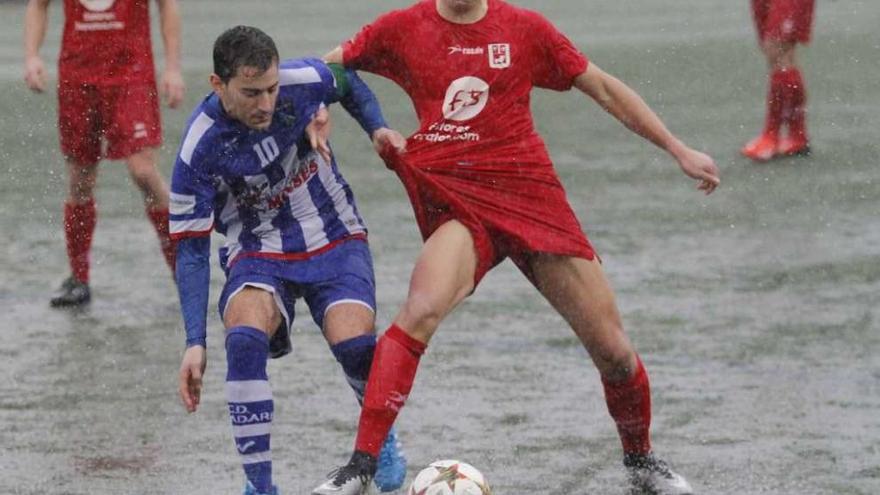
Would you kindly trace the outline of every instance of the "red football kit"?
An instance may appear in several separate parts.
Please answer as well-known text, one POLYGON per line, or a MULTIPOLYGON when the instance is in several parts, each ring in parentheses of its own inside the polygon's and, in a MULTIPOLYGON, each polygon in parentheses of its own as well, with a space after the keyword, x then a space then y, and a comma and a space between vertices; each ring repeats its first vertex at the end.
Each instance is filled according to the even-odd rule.
POLYGON ((161 131, 150 35, 149 0, 64 0, 65 21, 59 65, 59 126, 62 151, 82 165, 93 165, 103 156, 113 159, 123 158, 149 146, 158 146, 161 142, 161 131), (106 152, 102 153, 101 146, 102 137, 108 142, 106 152))
POLYGON ((815 5, 815 0, 751 0, 753 16, 756 24, 759 39, 763 41, 767 39, 781 42, 796 43, 808 43, 810 39, 813 16, 815 5))
POLYGON ((544 143, 535 130, 529 105, 531 89, 537 86, 561 91, 571 89, 574 78, 586 71, 588 60, 571 42, 540 14, 512 6, 500 0, 489 0, 487 14, 477 23, 461 25, 449 22, 438 14, 434 0, 424 0, 409 8, 384 14, 343 45, 344 65, 378 74, 395 81, 413 100, 421 128, 409 138, 405 154, 386 153, 386 163, 399 175, 411 200, 422 235, 426 238, 441 224, 453 218, 462 222, 472 232, 479 257, 476 281, 507 256, 528 273, 524 263, 529 253, 546 252, 593 259, 595 254, 565 197, 565 192, 553 168, 544 143))

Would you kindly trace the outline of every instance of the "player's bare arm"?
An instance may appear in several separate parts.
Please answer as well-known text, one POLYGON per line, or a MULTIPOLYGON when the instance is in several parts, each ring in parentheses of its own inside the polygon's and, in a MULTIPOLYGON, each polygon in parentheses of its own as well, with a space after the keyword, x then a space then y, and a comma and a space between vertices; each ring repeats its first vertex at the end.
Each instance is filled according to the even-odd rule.
POLYGON ((575 78, 574 86, 597 102, 600 106, 630 129, 668 152, 675 158, 686 175, 699 181, 698 189, 710 195, 720 183, 718 168, 711 157, 687 146, 672 134, 638 94, 622 82, 591 63, 585 72, 575 78))
POLYGON ((40 49, 44 40, 47 27, 49 0, 30 0, 27 5, 25 15, 24 40, 25 73, 24 78, 28 88, 35 92, 41 92, 45 91, 46 77, 45 65, 39 54, 40 49))
POLYGON ((182 102, 185 89, 185 84, 181 73, 180 52, 180 41, 181 25, 178 5, 176 0, 157 0, 159 10, 160 26, 165 54, 165 67, 161 80, 160 90, 170 108, 176 108, 182 102))

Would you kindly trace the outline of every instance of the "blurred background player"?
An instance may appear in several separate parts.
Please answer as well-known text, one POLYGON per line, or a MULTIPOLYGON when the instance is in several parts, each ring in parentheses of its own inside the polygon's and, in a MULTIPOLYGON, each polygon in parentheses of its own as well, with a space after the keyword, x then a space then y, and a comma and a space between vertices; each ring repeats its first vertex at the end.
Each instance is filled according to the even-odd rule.
POLYGON ((632 130, 668 152, 707 195, 719 185, 718 170, 711 157, 686 146, 670 132, 636 93, 592 63, 542 15, 496 0, 424 0, 409 8, 385 14, 328 55, 326 60, 385 76, 399 84, 414 102, 421 128, 406 143, 406 152, 387 148, 383 156, 405 185, 425 242, 411 276, 408 297, 390 328, 379 338, 351 460, 314 491, 313 495, 362 494, 375 468, 381 442, 409 395, 421 357, 442 319, 467 297, 490 269, 509 257, 572 328, 600 372, 608 409, 617 426, 631 484, 638 493, 691 494, 691 486, 653 453, 650 438, 651 401, 648 374, 623 329, 615 299, 597 257, 570 206, 541 137, 536 133, 528 104, 533 86, 563 91, 576 87, 632 130))
POLYGON ((769 86, 767 94, 767 109, 764 129, 761 134, 745 145, 741 151, 744 156, 756 161, 766 161, 777 157, 809 154, 810 148, 806 125, 806 93, 804 80, 794 55, 798 43, 808 43, 810 39, 815 0, 751 0, 752 11, 757 31, 760 47, 766 59, 769 73, 769 86))
MULTIPOLYGON (((179 376, 179 393, 187 411, 194 412, 198 406, 206 362, 206 312, 209 289, 210 234, 213 229, 227 238, 219 256, 227 278, 218 306, 226 328, 227 398, 234 439, 247 477, 245 495, 278 493, 272 482, 270 434, 274 403, 266 371, 268 357, 279 357, 291 351, 289 330, 294 320, 296 300, 303 297, 360 403, 375 350, 375 283, 365 224, 357 210, 353 193, 338 169, 324 138, 309 132, 313 115, 326 124, 326 105, 339 100, 379 147, 391 136, 402 141, 400 134, 387 128, 374 95, 353 71, 328 66, 320 59, 293 59, 280 62, 274 41, 259 29, 240 25, 223 33, 214 43, 214 73, 210 77, 213 92, 194 111, 185 130, 173 174, 171 192, 171 233, 178 243, 176 276, 187 339, 179 376)), ((384 439, 381 468, 374 481, 383 492, 400 488, 406 474, 406 460, 399 451, 393 430, 384 439)))
MULTIPOLYGON (((155 152, 162 140, 159 107, 150 37, 149 2, 145 0, 63 0, 65 21, 58 67, 58 125, 62 152, 65 157, 69 178, 69 189, 64 208, 64 228, 71 273, 50 301, 52 306, 76 306, 90 301, 89 256, 97 216, 94 194, 98 162, 103 158, 124 160, 133 180, 142 193, 147 216, 156 230, 166 262, 174 269, 174 247, 168 233, 168 187, 157 170, 155 152)), ((180 19, 176 0, 156 0, 165 52, 165 69, 161 78, 160 88, 170 108, 176 108, 183 98, 184 86, 180 68, 180 19)), ((39 53, 46 32, 49 0, 29 0, 26 10, 24 40, 26 85, 35 92, 44 92, 46 88, 46 69, 39 53)))

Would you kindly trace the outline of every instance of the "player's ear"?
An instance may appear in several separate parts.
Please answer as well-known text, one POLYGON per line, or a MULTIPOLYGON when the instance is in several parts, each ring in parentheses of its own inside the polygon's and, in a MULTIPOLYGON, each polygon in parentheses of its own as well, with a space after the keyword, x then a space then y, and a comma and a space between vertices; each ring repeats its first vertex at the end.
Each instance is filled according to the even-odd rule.
POLYGON ((212 73, 209 77, 209 81, 211 86, 213 90, 218 96, 222 96, 224 91, 225 91, 226 85, 222 80, 217 74, 212 73))

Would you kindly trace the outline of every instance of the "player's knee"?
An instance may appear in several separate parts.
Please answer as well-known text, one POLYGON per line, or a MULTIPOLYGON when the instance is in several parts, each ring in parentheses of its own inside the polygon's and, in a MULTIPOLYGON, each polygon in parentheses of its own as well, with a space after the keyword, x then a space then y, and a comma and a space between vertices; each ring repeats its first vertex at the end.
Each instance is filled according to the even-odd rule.
POLYGON ((628 379, 635 371, 637 363, 635 351, 627 341, 625 345, 616 344, 599 349, 593 355, 594 361, 604 380, 611 382, 616 382, 628 379))
POLYGON ((131 163, 129 166, 129 172, 132 179, 137 185, 143 189, 149 188, 149 187, 157 177, 158 173, 155 167, 152 163, 131 163))
POLYGON ((401 312, 401 318, 403 325, 408 331, 421 333, 426 332, 430 335, 436 329, 445 314, 444 310, 437 304, 435 300, 426 294, 416 292, 412 292, 409 296, 401 312))
POLYGON ((224 324, 229 329, 239 326, 249 326, 271 335, 281 323, 282 319, 280 312, 271 294, 260 289, 247 287, 230 300, 224 314, 224 324))

